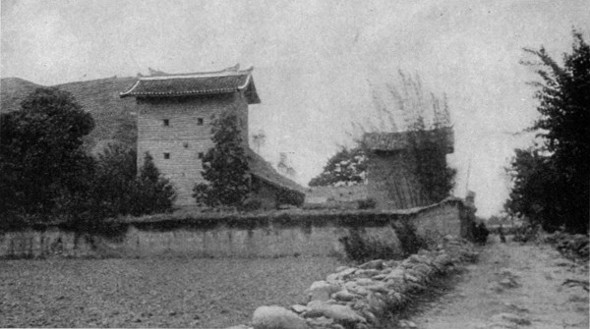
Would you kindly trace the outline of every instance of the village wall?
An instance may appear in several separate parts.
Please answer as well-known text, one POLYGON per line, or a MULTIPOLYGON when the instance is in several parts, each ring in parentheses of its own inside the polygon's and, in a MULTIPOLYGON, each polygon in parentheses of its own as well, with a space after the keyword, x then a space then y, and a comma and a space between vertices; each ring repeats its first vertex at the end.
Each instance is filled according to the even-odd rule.
POLYGON ((204 181, 201 175, 202 167, 200 156, 206 154, 208 150, 214 146, 211 136, 211 125, 215 115, 225 110, 233 110, 237 112, 242 124, 243 141, 248 141, 248 107, 245 99, 241 93, 233 93, 198 97, 177 97, 137 99, 138 119, 138 168, 143 164, 144 154, 148 151, 154 159, 154 163, 161 173, 171 181, 177 192, 176 205, 187 205, 195 202, 192 196, 192 190, 195 183, 204 181))
POLYGON ((323 256, 345 256, 343 238, 350 237, 352 231, 359 233, 362 241, 386 246, 402 255, 404 251, 400 241, 404 237, 395 229, 401 221, 407 221, 414 227, 417 235, 426 241, 434 244, 447 234, 458 236, 471 225, 468 218, 462 215, 464 206, 462 201, 453 199, 425 208, 394 212, 365 211, 333 212, 305 212, 251 215, 246 217, 235 215, 225 215, 196 218, 192 217, 165 219, 132 220, 125 222, 119 235, 107 237, 103 235, 69 231, 58 227, 50 227, 0 233, 0 258, 31 258, 56 256, 75 257, 142 257, 165 256, 207 257, 240 257, 323 256))

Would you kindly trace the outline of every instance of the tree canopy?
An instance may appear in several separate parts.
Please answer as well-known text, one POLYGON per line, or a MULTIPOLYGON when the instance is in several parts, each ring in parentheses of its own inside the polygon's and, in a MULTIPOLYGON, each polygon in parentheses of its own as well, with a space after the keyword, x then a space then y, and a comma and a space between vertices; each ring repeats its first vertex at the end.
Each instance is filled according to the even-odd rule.
POLYGON ((240 130, 239 117, 232 111, 224 111, 212 122, 212 130, 214 147, 208 150, 202 159, 203 167, 202 175, 208 183, 204 183, 196 184, 193 190, 193 195, 196 199, 197 203, 209 206, 216 206, 220 205, 231 206, 241 206, 250 191, 250 180, 249 169, 240 130))
POLYGON ((86 198, 89 182, 88 178, 93 173, 93 159, 86 155, 82 147, 83 142, 82 138, 91 132, 94 127, 94 122, 90 114, 85 112, 70 93, 51 88, 38 88, 21 102, 21 110, 2 114, 0 120, 0 212, 15 212, 48 215, 59 209, 75 207, 86 198))
POLYGON ((70 93, 51 88, 42 88, 36 90, 24 99, 20 110, 2 114, 0 120, 0 224, 18 227, 42 221, 57 221, 76 225, 80 228, 89 229, 99 228, 104 223, 103 219, 129 214, 137 215, 171 210, 175 195, 173 188, 162 176, 148 157, 137 176, 135 148, 119 144, 108 145, 104 152, 95 159, 86 153, 83 147, 83 139, 94 127, 92 116, 83 110, 70 93))
POLYGON ((588 156, 590 149, 590 48, 580 33, 574 31, 572 51, 563 55, 563 65, 558 64, 542 47, 538 50, 524 49, 539 61, 524 63, 535 66, 541 81, 531 83, 537 88, 535 97, 538 101, 537 109, 541 116, 532 127, 542 139, 542 144, 527 150, 517 150, 510 169, 514 183, 510 198, 506 204, 507 210, 513 214, 522 215, 542 224, 545 229, 553 230, 563 225, 571 232, 587 232, 590 217, 588 204, 590 188, 590 162, 588 156))
POLYGON ((309 182, 309 186, 327 186, 350 185, 355 185, 364 183, 366 178, 367 162, 367 157, 365 151, 362 147, 356 147, 351 149, 343 148, 330 158, 324 167, 322 173, 315 177, 309 182))

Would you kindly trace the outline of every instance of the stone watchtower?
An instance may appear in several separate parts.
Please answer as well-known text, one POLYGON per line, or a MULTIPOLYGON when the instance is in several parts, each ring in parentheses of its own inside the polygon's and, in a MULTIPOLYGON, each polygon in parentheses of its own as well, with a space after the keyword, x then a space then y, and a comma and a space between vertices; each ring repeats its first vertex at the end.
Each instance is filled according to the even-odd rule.
POLYGON ((136 97, 138 120, 137 121, 138 137, 137 147, 138 167, 143 164, 143 156, 147 151, 152 156, 157 167, 174 185, 178 195, 176 205, 194 204, 192 189, 195 184, 204 181, 201 175, 202 168, 201 159, 206 152, 214 146, 211 137, 211 124, 215 115, 227 110, 236 112, 240 122, 242 137, 246 147, 248 142, 248 105, 260 103, 252 75, 253 68, 239 71, 239 65, 221 71, 184 74, 169 74, 163 73, 142 77, 128 90, 120 94, 120 97, 136 97))
POLYGON ((367 183, 368 197, 375 200, 377 208, 404 209, 428 205, 441 200, 430 200, 421 185, 415 169, 415 160, 409 151, 410 147, 415 147, 417 152, 436 142, 444 148, 444 152, 438 156, 444 157, 439 161, 446 161, 445 154, 454 153, 454 134, 452 128, 445 127, 423 132, 417 140, 410 132, 384 133, 368 133, 364 135, 363 142, 368 150, 368 172, 367 183))

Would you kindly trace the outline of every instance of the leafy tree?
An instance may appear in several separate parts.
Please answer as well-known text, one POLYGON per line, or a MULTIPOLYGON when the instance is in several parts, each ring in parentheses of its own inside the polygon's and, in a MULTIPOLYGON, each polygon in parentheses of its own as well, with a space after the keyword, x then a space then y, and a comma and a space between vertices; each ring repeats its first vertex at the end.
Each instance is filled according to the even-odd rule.
POLYGON ((559 176, 548 156, 538 149, 534 148, 527 149, 516 149, 509 171, 513 178, 514 186, 508 199, 505 204, 505 208, 513 214, 527 216, 532 223, 543 225, 545 229, 553 230, 562 225, 558 211, 562 211, 560 204, 565 200, 557 200, 565 197, 560 193, 556 193, 556 190, 563 189, 565 186, 559 186, 560 182, 559 176))
POLYGON ((133 215, 168 212, 172 210, 174 201, 177 197, 173 186, 168 179, 162 176, 153 161, 153 157, 147 152, 144 157, 144 162, 139 171, 139 175, 137 179, 137 189, 133 199, 133 207, 131 211, 133 215))
POLYGON ((535 96, 539 103, 537 109, 541 115, 531 129, 538 130, 539 136, 543 138, 544 144, 535 150, 516 150, 516 156, 512 162, 511 170, 514 178, 514 185, 510 200, 506 204, 507 210, 514 214, 520 214, 540 222, 547 229, 552 230, 563 224, 571 232, 587 232, 590 216, 588 204, 590 189, 590 162, 587 157, 590 152, 590 57, 590 47, 579 32, 573 31, 574 40, 571 54, 564 54, 562 67, 550 57, 542 46, 539 50, 529 49, 524 50, 537 58, 539 62, 527 62, 523 64, 538 66, 537 73, 542 80, 531 84, 537 88, 535 96))
POLYGON ((231 206, 240 206, 246 198, 250 190, 250 180, 248 163, 243 146, 240 130, 239 119, 233 111, 225 111, 218 117, 214 121, 212 125, 212 140, 216 145, 208 151, 203 158, 203 168, 202 175, 209 182, 206 184, 200 183, 195 186, 193 190, 193 195, 199 204, 203 204, 209 206, 216 206, 220 205, 231 206))
POLYGON ((455 184, 456 169, 449 167, 446 161, 447 145, 446 136, 437 135, 443 131, 438 129, 443 128, 449 118, 436 113, 435 114, 432 130, 428 130, 425 126, 423 118, 419 116, 409 132, 409 141, 408 156, 413 159, 414 166, 412 169, 416 174, 421 186, 422 192, 430 203, 438 202, 449 196, 455 184))
POLYGON ((98 155, 93 186, 93 198, 97 204, 95 210, 102 217, 113 217, 120 214, 125 215, 134 212, 134 205, 136 202, 138 189, 137 182, 136 153, 135 149, 124 144, 118 143, 108 145, 102 153, 98 155))
POLYGON ((343 148, 330 158, 323 170, 323 172, 309 182, 309 186, 327 186, 350 185, 355 185, 364 183, 366 178, 367 162, 367 157, 365 151, 362 147, 356 147, 351 149, 343 148))
POLYGON ((167 179, 161 176, 150 155, 146 153, 143 164, 138 176, 136 166, 136 153, 135 148, 118 143, 108 145, 98 157, 93 185, 93 200, 95 204, 94 211, 98 217, 103 218, 115 217, 119 215, 137 215, 167 212, 172 210, 176 194, 172 185, 167 179))
POLYGON ((36 214, 44 216, 53 214, 68 215, 82 211, 83 204, 88 198, 89 185, 93 170, 93 159, 85 154, 82 147, 83 142, 82 138, 94 128, 94 122, 90 114, 83 111, 70 93, 51 88, 39 88, 25 98, 21 104, 21 110, 2 114, 0 120, 0 213, 13 212, 24 214, 36 214))

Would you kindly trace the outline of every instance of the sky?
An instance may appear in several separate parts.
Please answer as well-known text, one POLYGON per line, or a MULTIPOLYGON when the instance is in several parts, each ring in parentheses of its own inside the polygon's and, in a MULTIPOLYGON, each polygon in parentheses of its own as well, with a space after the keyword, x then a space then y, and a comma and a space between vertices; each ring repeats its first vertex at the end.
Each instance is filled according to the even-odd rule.
POLYGON ((538 48, 544 46, 554 59, 561 60, 563 52, 571 52, 572 27, 583 33, 586 40, 590 39, 590 0, 478 1, 395 1, 387 0, 365 1, 297 1, 253 0, 243 1, 59 0, 1 0, 1 77, 17 77, 45 85, 147 73, 149 67, 171 73, 219 70, 240 63, 242 67, 254 66, 254 79, 262 103, 250 107, 250 134, 264 131, 266 138, 258 152, 271 162, 277 164, 281 153, 286 153, 297 173, 295 180, 304 185, 321 171, 327 160, 342 145, 352 145, 352 122, 379 121, 376 109, 379 103, 395 106, 386 86, 400 86, 399 70, 420 78, 424 90, 447 98, 455 134, 455 151, 447 157, 449 164, 458 170, 455 196, 464 197, 467 189, 475 191, 478 215, 486 217, 500 212, 509 192, 510 180, 505 171, 515 147, 532 145, 532 134, 518 134, 537 118, 533 88, 526 83, 536 79, 533 69, 519 63, 532 58, 523 51, 523 47, 538 48))

